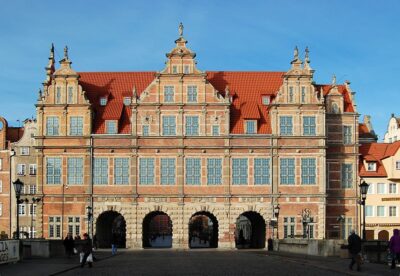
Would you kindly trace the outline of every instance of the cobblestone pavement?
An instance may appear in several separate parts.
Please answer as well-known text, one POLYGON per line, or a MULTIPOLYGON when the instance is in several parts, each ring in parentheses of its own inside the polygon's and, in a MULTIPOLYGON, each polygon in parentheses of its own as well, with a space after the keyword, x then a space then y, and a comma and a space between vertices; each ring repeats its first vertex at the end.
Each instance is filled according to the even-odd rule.
POLYGON ((159 250, 120 251, 116 256, 111 257, 109 251, 95 252, 99 259, 92 268, 80 268, 77 257, 73 259, 59 258, 26 260, 20 263, 0 266, 0 276, 17 275, 97 275, 175 275, 264 275, 321 275, 325 276, 334 275, 400 275, 400 268, 391 271, 387 265, 367 263, 363 265, 361 272, 348 270, 349 260, 332 257, 328 258, 304 256, 292 254, 286 254, 256 250, 234 250, 230 251, 203 249, 185 251, 165 249, 159 250))

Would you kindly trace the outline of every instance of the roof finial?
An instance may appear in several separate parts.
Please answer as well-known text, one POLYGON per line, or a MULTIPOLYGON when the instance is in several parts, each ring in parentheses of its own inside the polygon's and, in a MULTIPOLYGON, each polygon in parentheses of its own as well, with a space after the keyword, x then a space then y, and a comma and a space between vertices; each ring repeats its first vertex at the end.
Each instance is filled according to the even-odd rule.
POLYGON ((298 58, 298 47, 296 46, 294 50, 294 60, 297 60, 298 58))
POLYGON ((180 37, 184 36, 183 35, 183 31, 184 27, 181 21, 178 28, 178 29, 180 37))
POLYGON ((65 46, 64 51, 64 57, 67 61, 68 59, 68 46, 65 46))
POLYGON ((332 86, 336 86, 336 76, 337 75, 333 74, 332 79, 332 86))
POLYGON ((54 43, 51 44, 50 54, 50 58, 54 58, 54 43))
POLYGON ((42 95, 43 97, 42 92, 42 91, 43 90, 39 89, 38 94, 38 101, 42 100, 42 95))
POLYGON ((305 49, 305 62, 307 63, 311 62, 309 60, 309 52, 308 45, 305 49))

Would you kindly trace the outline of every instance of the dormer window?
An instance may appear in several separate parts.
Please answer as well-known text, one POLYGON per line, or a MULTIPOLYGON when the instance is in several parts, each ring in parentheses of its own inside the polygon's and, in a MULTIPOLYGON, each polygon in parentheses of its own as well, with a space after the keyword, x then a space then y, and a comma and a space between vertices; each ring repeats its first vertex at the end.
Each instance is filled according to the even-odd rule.
POLYGON ((257 132, 257 127, 256 120, 246 120, 245 123, 245 130, 246 134, 256 134, 257 132))
POLYGON ((129 106, 131 103, 131 98, 129 97, 124 97, 123 102, 125 106, 129 106))
POLYGON ((331 109, 332 107, 332 113, 337 114, 339 113, 339 108, 337 104, 338 103, 332 103, 331 109))
POLYGON ((118 132, 117 125, 117 121, 113 120, 107 120, 106 123, 106 133, 109 134, 117 134, 118 132))
POLYGON ((270 103, 270 97, 268 96, 262 96, 262 101, 263 105, 269 105, 270 103))
POLYGON ((376 162, 367 162, 367 171, 376 171, 376 162))
POLYGON ((100 104, 101 106, 105 106, 107 103, 107 98, 105 97, 101 97, 100 100, 100 104))

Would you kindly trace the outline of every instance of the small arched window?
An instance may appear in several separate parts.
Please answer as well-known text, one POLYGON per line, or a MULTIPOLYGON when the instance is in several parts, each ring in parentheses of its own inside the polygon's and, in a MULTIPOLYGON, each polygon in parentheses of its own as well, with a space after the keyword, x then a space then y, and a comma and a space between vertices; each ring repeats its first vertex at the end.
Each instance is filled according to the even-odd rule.
POLYGON ((332 103, 332 113, 338 114, 339 112, 339 108, 337 104, 338 103, 332 103))

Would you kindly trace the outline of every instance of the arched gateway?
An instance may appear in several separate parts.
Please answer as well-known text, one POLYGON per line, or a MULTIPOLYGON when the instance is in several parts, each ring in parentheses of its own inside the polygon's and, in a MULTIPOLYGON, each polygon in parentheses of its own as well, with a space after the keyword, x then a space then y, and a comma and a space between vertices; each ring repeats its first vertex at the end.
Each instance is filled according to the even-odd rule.
POLYGON ((142 244, 143 248, 172 248, 172 222, 170 218, 166 213, 158 211, 149 213, 144 219, 143 222, 143 229, 142 244))
POLYGON ((208 212, 197 212, 190 218, 189 223, 189 248, 218 248, 218 222, 215 216, 208 212))
POLYGON ((126 223, 124 217, 119 213, 115 211, 105 211, 97 218, 96 225, 96 236, 99 248, 111 248, 111 238, 113 233, 116 233, 118 239, 117 242, 117 246, 120 248, 126 248, 126 223))
POLYGON ((240 249, 247 248, 264 248, 265 246, 266 229, 266 225, 265 221, 261 215, 256 212, 250 211, 242 214, 238 217, 236 223, 235 240, 236 248, 240 249))

